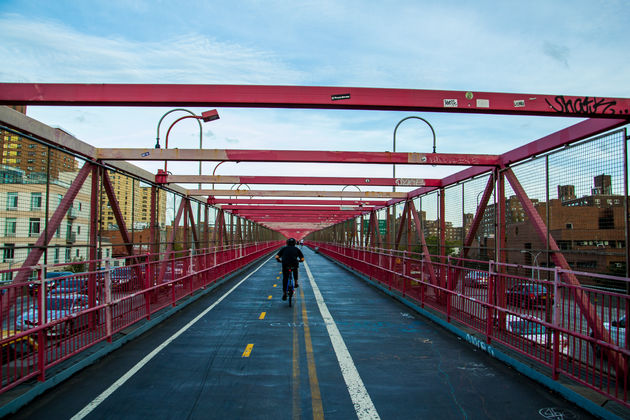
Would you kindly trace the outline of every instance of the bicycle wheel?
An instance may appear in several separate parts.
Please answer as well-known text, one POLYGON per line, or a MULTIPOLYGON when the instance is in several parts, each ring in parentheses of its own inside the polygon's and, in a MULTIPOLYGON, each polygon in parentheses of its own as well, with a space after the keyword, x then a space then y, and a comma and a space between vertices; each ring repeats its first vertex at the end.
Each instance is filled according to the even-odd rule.
POLYGON ((289 307, 292 307, 292 300, 293 292, 293 288, 290 288, 288 291, 288 297, 289 307))

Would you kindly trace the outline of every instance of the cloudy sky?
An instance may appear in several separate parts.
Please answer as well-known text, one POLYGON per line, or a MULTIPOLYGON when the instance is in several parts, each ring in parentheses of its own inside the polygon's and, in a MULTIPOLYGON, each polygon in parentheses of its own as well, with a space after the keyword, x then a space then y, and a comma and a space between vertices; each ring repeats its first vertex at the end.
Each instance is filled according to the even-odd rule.
MULTIPOLYGON (((630 97, 627 24, 630 20, 630 5, 626 0, 518 1, 370 1, 346 0, 290 1, 94 0, 90 1, 48 0, 17 1, 0 0, 0 54, 4 59, 0 71, 1 82, 251 84, 372 87, 630 97)), ((397 122, 408 115, 419 115, 431 122, 437 134, 437 152, 501 153, 580 121, 576 119, 369 111, 277 110, 219 108, 221 119, 203 126, 204 148, 347 150, 392 151, 392 133, 397 122)), ((69 108, 32 106, 28 111, 29 116, 61 128, 97 147, 152 147, 155 143, 157 121, 169 108, 69 108)), ((391 176, 391 167, 337 166, 326 168, 306 165, 225 163, 217 174, 287 173, 304 175, 391 176)), ((397 151, 431 152, 431 133, 427 126, 416 120, 409 120, 397 132, 397 151)), ((170 136, 170 147, 191 148, 199 147, 199 126, 192 122, 178 124, 170 136)), ((453 168, 398 167, 397 176, 439 178, 453 172, 453 168)), ((168 168, 179 174, 198 172, 196 165, 176 164, 168 168)), ((206 163, 203 171, 210 174, 215 164, 206 163)), ((153 172, 159 166, 142 165, 153 172)))

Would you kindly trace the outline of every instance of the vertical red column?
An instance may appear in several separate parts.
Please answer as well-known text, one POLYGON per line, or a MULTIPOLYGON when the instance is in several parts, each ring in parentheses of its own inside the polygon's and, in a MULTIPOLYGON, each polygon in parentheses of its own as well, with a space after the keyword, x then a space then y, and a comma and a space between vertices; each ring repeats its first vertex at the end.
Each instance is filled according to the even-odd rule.
MULTIPOLYGON (((90 273, 88 277, 88 303, 89 307, 96 306, 96 275, 97 265, 96 260, 99 258, 97 245, 97 241, 99 234, 100 200, 100 175, 102 170, 100 166, 94 165, 92 172, 91 193, 90 215, 89 250, 89 263, 88 270, 90 273)), ((91 328, 94 325, 96 312, 92 312, 89 317, 89 324, 91 328)))
POLYGON ((440 283, 443 287, 447 287, 447 270, 445 269, 446 259, 446 231, 445 208, 445 191, 442 187, 439 191, 439 218, 440 234, 439 243, 440 261, 442 265, 440 272, 440 283))

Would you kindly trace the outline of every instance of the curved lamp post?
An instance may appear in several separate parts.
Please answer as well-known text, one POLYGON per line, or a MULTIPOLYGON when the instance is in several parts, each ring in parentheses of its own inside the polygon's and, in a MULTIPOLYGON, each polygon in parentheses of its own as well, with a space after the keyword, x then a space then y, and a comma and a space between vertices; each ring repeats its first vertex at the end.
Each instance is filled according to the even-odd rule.
MULTIPOLYGON (((433 128, 429 122, 425 119, 421 117, 415 116, 406 117, 399 121, 395 127, 393 134, 393 152, 396 153, 396 134, 397 130, 401 123, 409 119, 417 119, 423 121, 428 125, 431 130, 433 137, 433 153, 436 153, 436 137, 435 132, 433 128)), ((393 178, 395 179, 396 175, 395 174, 395 163, 393 166, 393 178)), ((395 191, 395 185, 392 190, 395 191)))
MULTIPOLYGON (((230 161, 222 161, 218 163, 213 170, 212 175, 213 176, 215 176, 216 171, 219 166, 224 163, 229 162, 230 161)), ((213 188, 214 190, 215 188, 215 183, 212 184, 213 188)), ((234 162, 238 164, 241 161, 236 161, 234 162)), ((245 185, 247 185, 246 183, 245 185)))
MULTIPOLYGON (((528 253, 529 255, 533 257, 533 263, 531 272, 532 280, 534 280, 534 267, 539 267, 537 260, 538 256, 544 251, 540 251, 534 254, 534 251, 525 250, 521 250, 521 253, 524 254, 528 253)), ((538 282, 540 279, 540 271, 539 269, 537 270, 538 274, 538 282)))
MULTIPOLYGON (((201 121, 206 122, 213 121, 219 119, 218 111, 215 109, 203 112, 200 116, 187 109, 181 108, 176 108, 165 113, 160 119, 157 126, 156 141, 155 149, 160 149, 159 138, 160 125, 164 118, 171 113, 177 111, 181 111, 189 113, 187 116, 181 117, 173 122, 168 128, 165 140, 165 148, 168 149, 168 137, 173 126, 177 123, 182 120, 191 118, 196 119, 199 125, 199 149, 203 149, 203 133, 201 123, 201 121)), ((199 164, 199 177, 202 173, 202 163, 200 159, 199 164)), ((164 166, 164 174, 167 175, 167 162, 165 159, 164 166)), ((197 221, 199 222, 201 216, 200 211, 200 207, 198 207, 197 221)), ((199 183, 197 188, 201 189, 201 183, 199 183)))
MULTIPOLYGON (((351 186, 357 188, 360 193, 361 191, 361 189, 356 185, 347 185, 343 187, 341 191, 343 193, 346 188, 351 186)), ((343 194, 341 197, 341 201, 343 201, 343 194)), ((361 197, 359 197, 359 201, 361 201, 361 197)))

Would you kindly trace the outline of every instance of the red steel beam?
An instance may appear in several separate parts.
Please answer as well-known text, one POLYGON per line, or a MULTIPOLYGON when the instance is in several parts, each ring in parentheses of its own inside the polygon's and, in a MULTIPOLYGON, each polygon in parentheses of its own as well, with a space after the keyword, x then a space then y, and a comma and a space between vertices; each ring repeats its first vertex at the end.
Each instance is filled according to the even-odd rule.
POLYGON ((245 176, 223 175, 218 176, 206 175, 168 175, 166 178, 166 183, 190 184, 258 184, 281 185, 350 185, 373 186, 441 186, 441 180, 437 179, 409 178, 381 178, 359 177, 295 177, 273 176, 245 176))
POLYGON ((374 209, 370 206, 361 207, 353 206, 283 206, 279 205, 275 206, 268 206, 254 205, 250 206, 244 205, 224 205, 221 207, 225 210, 266 211, 283 212, 289 211, 296 212, 326 212, 326 213, 334 211, 349 212, 365 212, 374 209))
POLYGON ((328 190, 324 191, 306 190, 251 190, 243 189, 241 190, 187 190, 187 195, 192 196, 201 196, 208 195, 214 197, 218 196, 235 197, 301 197, 305 198, 322 197, 344 197, 350 199, 359 199, 366 198, 370 199, 379 198, 391 198, 391 197, 403 199, 407 198, 407 193, 398 191, 397 192, 387 191, 340 191, 328 190))
POLYGON ((254 204, 258 205, 262 204, 266 205, 271 204, 299 206, 302 205, 334 205, 363 206, 383 206, 387 204, 387 201, 383 201, 367 200, 363 201, 357 200, 327 200, 307 199, 303 200, 281 199, 255 199, 257 198, 245 199, 231 198, 221 199, 212 197, 208 199, 208 204, 232 204, 236 205, 241 204, 254 204))
POLYGON ((154 161, 224 161, 249 162, 346 163, 381 164, 439 165, 458 166, 497 166, 499 162, 499 155, 473 154, 425 153, 391 152, 335 151, 273 150, 213 149, 176 149, 132 148, 97 148, 95 154, 98 160, 154 161))
POLYGON ((614 118, 620 115, 627 117, 630 112, 630 99, 620 98, 542 94, 506 93, 438 90, 365 88, 355 87, 234 85, 149 84, 68 84, 46 83, 0 83, 0 104, 91 106, 169 106, 283 108, 386 110, 463 113, 535 115, 614 118))

